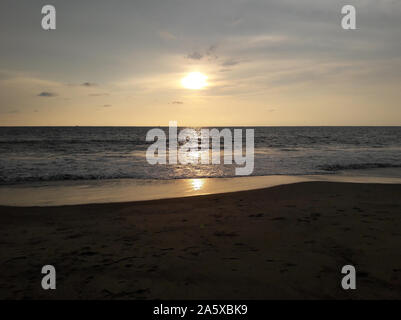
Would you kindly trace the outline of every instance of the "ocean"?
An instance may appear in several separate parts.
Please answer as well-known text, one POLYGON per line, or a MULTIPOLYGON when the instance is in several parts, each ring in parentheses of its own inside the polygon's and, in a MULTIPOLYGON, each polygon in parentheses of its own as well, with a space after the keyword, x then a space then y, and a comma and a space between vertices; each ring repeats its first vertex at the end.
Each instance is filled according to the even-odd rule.
MULTIPOLYGON (((146 150, 152 144, 145 140, 149 127, 0 127, 0 185, 22 184, 27 182, 87 180, 134 179, 158 179, 162 180, 179 179, 234 177, 236 164, 228 165, 203 165, 199 164, 151 165, 146 161, 146 150)), ((401 127, 255 127, 255 155, 253 176, 330 174, 351 169, 401 168, 401 127)))

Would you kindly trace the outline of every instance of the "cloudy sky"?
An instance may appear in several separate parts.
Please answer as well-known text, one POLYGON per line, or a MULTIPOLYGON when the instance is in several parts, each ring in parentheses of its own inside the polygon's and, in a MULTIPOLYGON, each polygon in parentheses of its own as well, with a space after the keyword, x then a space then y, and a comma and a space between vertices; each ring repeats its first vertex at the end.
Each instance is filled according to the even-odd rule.
POLYGON ((2 0, 0 6, 0 125, 168 125, 168 120, 177 120, 180 125, 387 125, 401 125, 401 0, 204 0, 70 1, 2 0), (44 32, 41 27, 41 9, 44 4, 53 4, 57 11, 57 30, 44 32), (342 30, 341 25, 341 7, 347 4, 355 5, 357 12, 357 30, 342 30), (207 76, 207 86, 201 90, 188 90, 181 85, 182 78, 195 70, 207 76))

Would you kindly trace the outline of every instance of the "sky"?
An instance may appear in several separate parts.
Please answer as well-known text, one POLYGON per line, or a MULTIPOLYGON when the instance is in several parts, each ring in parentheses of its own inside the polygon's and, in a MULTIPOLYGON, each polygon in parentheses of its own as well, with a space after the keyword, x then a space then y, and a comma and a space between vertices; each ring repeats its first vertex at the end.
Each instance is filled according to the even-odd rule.
POLYGON ((73 1, 1 0, 0 5, 0 126, 85 126, 163 126, 173 119, 181 126, 298 126, 351 125, 401 125, 401 1, 395 0, 148 0, 115 1, 97 0, 73 1), (200 90, 190 90, 182 86, 181 79, 192 72, 200 72, 207 77, 207 86, 200 90), (343 30, 341 26, 341 7, 348 4, 356 7, 356 30, 343 30), (52 4, 56 9, 56 30, 46 31, 41 28, 42 6, 52 4))

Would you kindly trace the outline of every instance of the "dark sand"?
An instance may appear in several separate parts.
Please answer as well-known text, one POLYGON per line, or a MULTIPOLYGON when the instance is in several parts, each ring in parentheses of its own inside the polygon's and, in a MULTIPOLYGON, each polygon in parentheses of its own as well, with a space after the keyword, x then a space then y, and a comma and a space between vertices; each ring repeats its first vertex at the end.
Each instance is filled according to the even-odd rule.
POLYGON ((258 190, 196 197, 131 203, 32 208, 0 207, 0 298, 15 299, 29 298, 42 299, 225 299, 362 299, 401 298, 401 185, 359 184, 314 182, 307 182, 258 190), (357 269, 357 290, 345 291, 341 289, 341 267, 352 263, 357 269), (41 267, 47 264, 53 264, 57 270, 57 290, 41 290, 41 267))

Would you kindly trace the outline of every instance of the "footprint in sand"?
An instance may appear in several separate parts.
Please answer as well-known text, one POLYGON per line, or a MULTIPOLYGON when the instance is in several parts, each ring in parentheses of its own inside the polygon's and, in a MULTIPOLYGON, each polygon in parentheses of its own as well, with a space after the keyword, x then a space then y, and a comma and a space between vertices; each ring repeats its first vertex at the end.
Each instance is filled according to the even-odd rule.
POLYGON ((234 232, 226 233, 228 232, 221 231, 219 232, 215 232, 214 235, 218 237, 235 237, 239 235, 234 232))
POLYGON ((277 221, 286 220, 286 218, 284 217, 276 217, 269 220, 277 221))
POLYGON ((264 214, 263 213, 260 213, 256 214, 252 214, 247 217, 254 218, 260 218, 264 216, 264 214))

